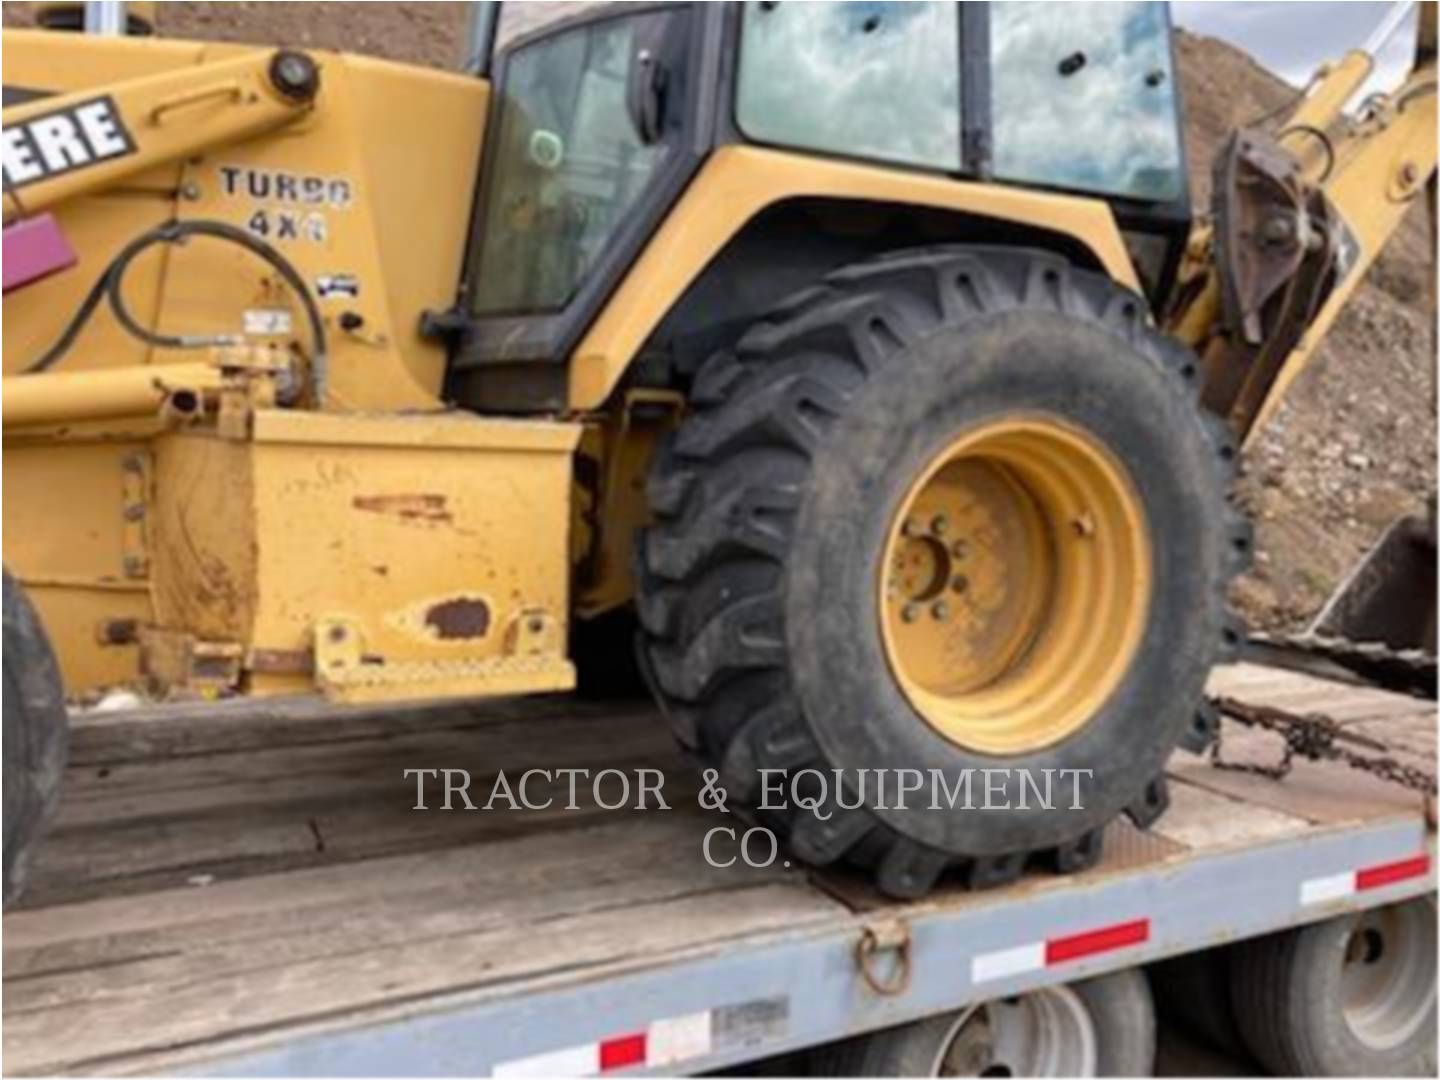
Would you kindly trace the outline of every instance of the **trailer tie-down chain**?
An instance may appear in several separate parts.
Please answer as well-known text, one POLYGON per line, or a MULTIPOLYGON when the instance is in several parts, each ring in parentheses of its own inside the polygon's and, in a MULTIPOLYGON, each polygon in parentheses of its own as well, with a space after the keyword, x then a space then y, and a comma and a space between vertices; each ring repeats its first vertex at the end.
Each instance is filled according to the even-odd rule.
POLYGON ((1284 738, 1285 748, 1279 761, 1271 765, 1223 760, 1220 728, 1216 729, 1210 752, 1211 764, 1218 769, 1255 774, 1278 780, 1291 773, 1296 757, 1314 761, 1335 760, 1385 781, 1419 793, 1433 800, 1437 792, 1436 776, 1416 766, 1403 764, 1392 755, 1390 747, 1380 741, 1346 729, 1332 717, 1317 713, 1301 715, 1271 706, 1250 704, 1224 696, 1210 699, 1220 713, 1248 726, 1275 732, 1284 738), (1382 756, 1368 756, 1350 746, 1361 748, 1382 756))

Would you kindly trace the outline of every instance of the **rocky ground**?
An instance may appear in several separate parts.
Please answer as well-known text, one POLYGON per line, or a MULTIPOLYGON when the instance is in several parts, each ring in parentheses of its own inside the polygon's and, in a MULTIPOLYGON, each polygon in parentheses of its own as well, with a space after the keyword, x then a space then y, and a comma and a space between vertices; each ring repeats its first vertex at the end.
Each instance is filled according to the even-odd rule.
MULTIPOLYGON (((1418 510, 1435 487, 1433 280, 1428 227, 1418 206, 1335 328, 1310 369, 1249 454, 1240 495, 1257 520, 1258 558, 1254 572, 1236 586, 1236 600, 1253 624, 1269 628, 1301 627, 1345 571, 1396 514, 1418 510)), ((160 30, 167 35, 341 48, 436 66, 455 66, 463 53, 465 5, 456 3, 367 3, 359 4, 170 2, 159 6, 160 30)), ((1235 48, 1214 40, 1181 33, 1177 46, 1187 111, 1187 141, 1199 206, 1208 198, 1208 164, 1229 130, 1281 109, 1296 92, 1235 48)), ((502 39, 586 5, 578 3, 511 3, 502 30, 502 39)), ((7 25, 28 21, 30 4, 6 3, 3 18, 7 25)))

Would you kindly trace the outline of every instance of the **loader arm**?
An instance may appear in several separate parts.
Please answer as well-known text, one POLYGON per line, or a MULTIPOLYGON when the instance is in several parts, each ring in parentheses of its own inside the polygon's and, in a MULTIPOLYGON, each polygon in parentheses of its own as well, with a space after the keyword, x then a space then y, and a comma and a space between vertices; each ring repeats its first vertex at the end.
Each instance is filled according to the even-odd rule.
POLYGON ((107 189, 140 172, 249 137, 291 121, 307 111, 320 87, 320 72, 314 61, 303 53, 284 51, 256 51, 242 56, 40 98, 4 109, 4 218, 7 226, 20 217, 32 216, 83 193, 107 189))
POLYGON ((1247 441, 1259 430, 1317 350, 1355 289, 1417 199, 1423 198, 1436 168, 1436 5, 1421 2, 1415 63, 1399 89, 1368 99, 1353 116, 1344 108, 1374 70, 1376 52, 1415 4, 1398 4, 1367 46, 1320 70, 1298 106, 1274 136, 1248 129, 1237 131, 1216 164, 1213 214, 1193 235, 1170 323, 1172 331, 1205 358, 1205 400, 1247 441))

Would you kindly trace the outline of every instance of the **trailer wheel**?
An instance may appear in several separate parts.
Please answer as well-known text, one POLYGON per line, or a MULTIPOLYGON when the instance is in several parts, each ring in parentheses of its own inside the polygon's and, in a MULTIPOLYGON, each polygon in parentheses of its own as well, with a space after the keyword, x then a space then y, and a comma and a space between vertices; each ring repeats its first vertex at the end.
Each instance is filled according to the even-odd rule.
POLYGON ((1096 862, 1103 828, 1121 811, 1146 826, 1166 808, 1163 766, 1177 744, 1204 741, 1209 727, 1196 713, 1210 666, 1239 634, 1226 615, 1225 588, 1249 550, 1248 526, 1226 508, 1235 447, 1197 403, 1194 356, 1147 325, 1138 297, 1047 252, 943 247, 890 256, 845 269, 787 302, 700 370, 691 394, 692 413, 658 455, 648 494, 655 523, 640 538, 638 602, 651 678, 680 742, 717 773, 732 807, 783 836, 799 859, 819 866, 843 858, 871 868, 882 891, 919 896, 952 866, 978 887, 1014 880, 1033 857, 1068 872, 1096 862), (957 798, 968 776, 1005 781, 984 799, 1007 813, 933 812, 939 781, 957 798), (903 807, 893 795, 901 771, 921 776, 922 787, 903 807), (1025 787, 1059 776, 1073 785, 1040 800, 1025 787), (778 770, 795 782, 775 797, 778 770), (892 786, 878 792, 877 769, 892 786))
POLYGON ((22 890, 28 860, 55 807, 68 751, 68 722, 58 668, 46 635, 21 586, 6 571, 3 575, 3 707, 3 834, 3 899, 7 906, 22 890))
POLYGON ((1230 946, 1216 946, 1208 949, 1183 954, 1150 966, 1148 970, 1159 1016, 1166 1021, 1173 1021, 1209 1043, 1216 1049, 1232 1054, 1245 1051, 1236 1021, 1230 986, 1230 946))
POLYGON ((1258 1059, 1278 1075, 1321 1076, 1435 1076, 1436 1064, 1436 909, 1432 898, 1421 898, 1275 934, 1239 945, 1231 963, 1236 1018, 1246 1043, 1258 1059))
POLYGON ((1073 984, 1044 988, 1011 998, 969 1006, 965 1009, 837 1044, 817 1053, 816 1072, 820 1075, 875 1077, 1029 1077, 1150 1076, 1155 1056, 1155 1017, 1148 986, 1142 971, 1131 969, 1073 984))

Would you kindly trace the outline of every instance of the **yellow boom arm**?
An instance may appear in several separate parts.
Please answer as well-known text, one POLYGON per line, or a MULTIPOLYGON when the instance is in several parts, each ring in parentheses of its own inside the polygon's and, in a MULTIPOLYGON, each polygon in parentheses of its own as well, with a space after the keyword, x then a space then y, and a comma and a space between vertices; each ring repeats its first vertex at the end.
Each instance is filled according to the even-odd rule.
MULTIPOLYGON (((1311 357, 1363 277, 1416 199, 1422 198, 1436 167, 1436 5, 1421 3, 1416 58, 1411 72, 1395 92, 1370 98, 1351 116, 1344 109, 1374 70, 1376 46, 1353 51, 1336 64, 1321 69, 1299 105, 1274 137, 1248 130, 1237 133, 1216 176, 1216 220, 1198 230, 1191 243, 1183 302, 1172 316, 1171 330, 1206 358, 1206 399, 1246 439, 1259 430, 1311 357)), ((1382 41, 1410 5, 1400 5, 1375 37, 1382 41)))
POLYGON ((136 78, 56 96, 48 96, 3 110, 4 212, 5 222, 46 209, 77 195, 111 187, 133 175, 277 127, 306 112, 319 89, 319 69, 307 55, 283 51, 249 53, 236 58, 136 78))

